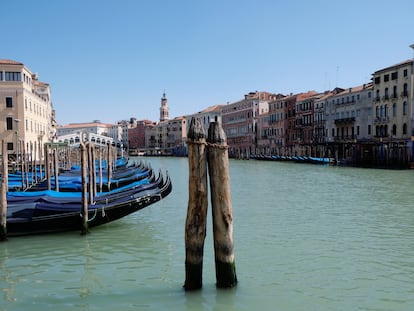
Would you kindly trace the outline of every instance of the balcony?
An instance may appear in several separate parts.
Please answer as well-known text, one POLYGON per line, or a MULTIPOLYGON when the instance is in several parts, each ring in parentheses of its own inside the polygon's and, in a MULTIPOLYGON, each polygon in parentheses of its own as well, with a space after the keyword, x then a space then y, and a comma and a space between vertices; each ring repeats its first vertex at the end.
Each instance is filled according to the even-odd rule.
POLYGON ((355 117, 347 117, 349 118, 345 118, 335 119, 335 125, 337 125, 349 123, 354 123, 355 121, 355 117))
POLYGON ((389 117, 387 116, 383 117, 376 117, 374 120, 374 125, 380 124, 384 124, 389 122, 389 117))

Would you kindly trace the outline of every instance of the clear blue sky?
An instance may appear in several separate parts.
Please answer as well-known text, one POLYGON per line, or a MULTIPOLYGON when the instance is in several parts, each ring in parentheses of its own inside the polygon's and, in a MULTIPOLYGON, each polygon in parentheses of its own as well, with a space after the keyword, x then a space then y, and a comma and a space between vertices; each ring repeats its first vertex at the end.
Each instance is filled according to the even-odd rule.
POLYGON ((160 98, 165 89, 170 108, 170 117, 191 114, 213 105, 237 101, 247 93, 255 90, 287 94, 311 90, 322 91, 339 86, 345 88, 369 82, 372 72, 414 57, 409 45, 414 43, 414 0, 383 1, 379 0, 285 0, 146 0, 37 0, 1 1, 1 15, 0 58, 18 60, 39 75, 39 79, 51 85, 53 102, 59 125, 96 120, 111 123, 132 117, 157 121, 159 117, 160 98))

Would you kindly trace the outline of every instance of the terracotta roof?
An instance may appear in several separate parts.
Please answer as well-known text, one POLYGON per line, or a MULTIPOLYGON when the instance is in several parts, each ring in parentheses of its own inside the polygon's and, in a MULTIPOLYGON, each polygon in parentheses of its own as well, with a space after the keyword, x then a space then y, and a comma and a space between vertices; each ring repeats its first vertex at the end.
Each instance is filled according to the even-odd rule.
POLYGON ((375 70, 374 75, 391 69, 395 69, 399 67, 409 65, 413 63, 413 62, 412 58, 411 60, 406 60, 397 64, 390 66, 384 68, 376 71, 375 70))
POLYGON ((361 91, 365 89, 369 89, 372 88, 373 84, 374 83, 370 82, 368 83, 354 87, 349 88, 335 95, 341 96, 346 95, 348 93, 360 92, 361 91))
POLYGON ((320 94, 315 91, 309 91, 305 93, 301 93, 297 95, 296 101, 302 101, 315 96, 316 95, 320 94))
POLYGON ((5 65, 22 65, 24 64, 13 60, 5 59, 0 59, 0 64, 5 65))

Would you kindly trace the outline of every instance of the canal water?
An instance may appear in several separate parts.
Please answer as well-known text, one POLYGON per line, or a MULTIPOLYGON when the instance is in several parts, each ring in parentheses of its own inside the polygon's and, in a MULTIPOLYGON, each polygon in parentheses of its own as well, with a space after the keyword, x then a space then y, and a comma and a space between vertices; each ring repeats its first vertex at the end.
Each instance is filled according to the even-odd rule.
POLYGON ((10 238, 8 242, 0 243, 0 311, 27 310, 265 310, 414 310, 414 170, 401 171, 322 166, 309 164, 251 161, 230 161, 231 188, 233 205, 235 250, 238 286, 229 290, 216 290, 211 218, 209 213, 204 259, 203 290, 188 293, 182 289, 185 279, 184 230, 188 196, 188 163, 186 158, 144 158, 155 169, 168 170, 173 180, 174 190, 165 200, 114 223, 92 229, 92 234, 81 236, 75 232, 54 235, 10 238))

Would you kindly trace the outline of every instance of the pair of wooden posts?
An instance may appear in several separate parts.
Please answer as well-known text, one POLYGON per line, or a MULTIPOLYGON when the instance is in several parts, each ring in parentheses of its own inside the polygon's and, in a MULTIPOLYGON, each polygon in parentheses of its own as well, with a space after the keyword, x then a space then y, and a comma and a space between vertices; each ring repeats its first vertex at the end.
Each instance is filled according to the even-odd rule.
POLYGON ((213 224, 213 233, 215 257, 216 279, 216 287, 221 288, 229 288, 238 284, 236 275, 233 236, 233 222, 231 198, 229 180, 229 165, 227 144, 225 134, 221 126, 217 121, 210 123, 207 141, 202 122, 197 117, 191 120, 188 137, 189 185, 189 195, 187 215, 185 227, 185 240, 186 258, 185 262, 186 278, 184 286, 184 290, 194 290, 202 288, 202 273, 204 244, 206 233, 206 225, 208 201, 207 178, 207 162, 210 184, 213 224))

